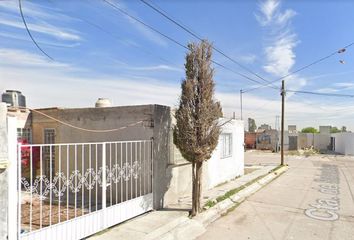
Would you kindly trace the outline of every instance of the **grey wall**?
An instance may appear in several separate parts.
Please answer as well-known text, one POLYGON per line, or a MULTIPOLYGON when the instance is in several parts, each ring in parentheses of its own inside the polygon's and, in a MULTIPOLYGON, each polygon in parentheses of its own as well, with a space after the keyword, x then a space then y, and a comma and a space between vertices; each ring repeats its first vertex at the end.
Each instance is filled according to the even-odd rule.
POLYGON ((154 129, 153 133, 154 143, 154 160, 153 164, 154 174, 153 182, 154 204, 154 208, 157 209, 164 207, 164 196, 168 189, 170 184, 171 178, 171 169, 166 167, 170 161, 171 141, 172 134, 171 133, 171 112, 170 107, 155 105, 154 112, 154 129))
POLYGON ((69 109, 40 109, 40 111, 75 126, 83 128, 100 130, 107 129, 112 129, 126 126, 139 121, 143 121, 144 122, 119 131, 104 133, 93 133, 71 128, 50 119, 37 113, 32 113, 33 139, 34 143, 43 143, 43 132, 44 128, 52 128, 56 129, 56 143, 85 142, 117 141, 124 140, 147 140, 153 138, 153 133, 152 124, 155 105, 143 105, 141 106, 107 107, 108 108, 91 108, 69 109))
POLYGON ((329 134, 325 134, 319 133, 314 135, 314 148, 317 150, 324 151, 328 150, 328 146, 330 145, 330 139, 331 135, 329 134))
POLYGON ((171 112, 170 107, 158 105, 142 105, 138 106, 129 106, 117 107, 95 108, 67 109, 59 109, 55 108, 49 109, 40 109, 39 111, 65 122, 78 127, 89 129, 111 129, 123 127, 139 121, 143 122, 119 131, 104 133, 95 133, 83 131, 66 126, 44 116, 34 112, 32 114, 33 143, 43 143, 43 132, 45 128, 54 128, 56 132, 56 143, 72 143, 114 141, 147 140, 154 139, 153 156, 153 168, 154 172, 153 177, 154 209, 160 209, 163 205, 163 197, 168 187, 171 174, 168 173, 167 166, 169 162, 170 153, 171 131, 171 112))

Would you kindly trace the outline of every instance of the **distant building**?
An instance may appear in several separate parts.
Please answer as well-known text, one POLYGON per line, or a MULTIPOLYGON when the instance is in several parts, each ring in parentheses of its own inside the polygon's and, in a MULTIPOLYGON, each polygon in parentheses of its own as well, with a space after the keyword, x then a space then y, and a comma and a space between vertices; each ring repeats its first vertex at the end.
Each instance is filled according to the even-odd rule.
POLYGON ((261 150, 266 150, 277 151, 278 149, 279 135, 277 130, 269 129, 263 130, 265 129, 258 129, 256 133, 256 149, 261 150))
POLYGON ((31 120, 30 116, 30 112, 26 107, 26 99, 24 95, 19 91, 15 90, 6 90, 6 92, 2 94, 2 102, 6 102, 8 115, 13 116, 17 118, 17 133, 18 139, 22 141, 24 140, 29 143, 33 142, 32 141, 31 120))
POLYGON ((24 95, 19 91, 15 90, 6 90, 6 92, 2 94, 2 102, 8 103, 7 104, 8 106, 17 108, 20 107, 26 107, 26 99, 24 95))
POLYGON ((297 133, 297 129, 296 125, 288 125, 288 132, 291 133, 297 133))
POLYGON ((258 129, 265 130, 271 130, 271 126, 267 124, 262 124, 261 127, 260 125, 258 129))
POLYGON ((245 132, 245 145, 246 149, 255 149, 256 147, 256 133, 254 132, 245 132))
POLYGON ((331 130, 332 127, 330 126, 319 126, 319 130, 320 134, 330 134, 331 130))

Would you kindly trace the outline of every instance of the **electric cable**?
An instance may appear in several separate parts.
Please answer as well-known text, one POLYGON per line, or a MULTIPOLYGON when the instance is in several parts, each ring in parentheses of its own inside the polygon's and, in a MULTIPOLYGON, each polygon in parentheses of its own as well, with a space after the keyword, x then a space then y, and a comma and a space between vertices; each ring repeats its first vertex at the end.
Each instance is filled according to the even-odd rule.
MULTIPOLYGON (((171 37, 165 34, 153 27, 134 16, 129 13, 120 7, 114 4, 107 0, 101 0, 116 10, 123 14, 127 16, 146 27, 147 28, 169 40, 173 42, 179 46, 187 50, 189 50, 189 48, 183 44, 171 37)), ((249 77, 244 74, 240 73, 229 68, 224 65, 217 62, 213 60, 211 60, 212 63, 242 77, 256 83, 265 85, 261 82, 256 80, 249 77)), ((278 90, 278 88, 274 87, 271 88, 278 90)))
POLYGON ((89 129, 76 126, 58 119, 40 111, 35 109, 33 109, 26 107, 22 107, 19 109, 26 109, 39 114, 45 117, 55 121, 68 127, 79 130, 87 132, 97 133, 101 133, 116 132, 125 129, 129 127, 132 127, 149 120, 141 120, 118 128, 108 129, 89 129))
MULTIPOLYGON (((194 37, 203 42, 203 38, 201 37, 193 31, 168 15, 167 13, 160 8, 157 7, 153 5, 149 2, 145 0, 139 0, 143 3, 170 21, 194 37)), ((231 61, 237 65, 241 68, 254 75, 264 81, 270 84, 272 84, 272 83, 261 76, 250 69, 246 67, 239 62, 229 56, 224 52, 218 48, 213 46, 212 47, 213 49, 220 54, 231 61)))
MULTIPOLYGON (((328 55, 314 61, 302 67, 298 68, 298 69, 275 80, 271 81, 271 83, 274 83, 282 80, 292 75, 308 68, 325 60, 337 54, 343 53, 346 49, 354 45, 354 42, 353 42, 349 44, 340 49, 333 52, 328 55)), ((264 85, 253 88, 247 89, 243 91, 244 93, 247 92, 253 91, 267 86, 268 84, 262 84, 264 85)))
POLYGON ((26 30, 29 36, 36 47, 48 58, 53 61, 55 60, 47 53, 41 48, 32 35, 29 29, 24 16, 22 8, 22 4, 21 0, 19 0, 19 8, 22 20, 26 30))

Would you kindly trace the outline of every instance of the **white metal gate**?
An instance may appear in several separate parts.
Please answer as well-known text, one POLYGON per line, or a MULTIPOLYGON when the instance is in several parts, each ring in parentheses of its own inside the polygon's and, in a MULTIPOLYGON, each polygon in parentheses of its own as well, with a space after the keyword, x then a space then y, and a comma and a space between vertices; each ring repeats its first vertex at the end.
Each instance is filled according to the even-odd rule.
POLYGON ((52 239, 80 239, 145 212, 153 209, 152 178, 153 144, 152 140, 143 140, 141 141, 127 141, 92 143, 54 144, 40 144, 18 145, 18 200, 18 233, 19 239, 31 240, 52 239))

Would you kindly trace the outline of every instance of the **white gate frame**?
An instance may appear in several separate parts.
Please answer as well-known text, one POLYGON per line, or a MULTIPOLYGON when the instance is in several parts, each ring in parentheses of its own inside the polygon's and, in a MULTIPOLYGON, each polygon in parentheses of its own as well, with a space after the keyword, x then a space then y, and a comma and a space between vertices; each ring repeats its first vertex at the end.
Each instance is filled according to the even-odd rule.
POLYGON ((8 141, 8 155, 9 159, 8 172, 8 240, 14 240, 19 239, 17 225, 18 227, 18 207, 19 201, 17 191, 18 190, 17 181, 18 177, 17 172, 18 165, 17 156, 17 117, 7 117, 8 141))
MULTIPOLYGON (((74 240, 84 238, 112 226, 153 209, 153 167, 154 163, 153 152, 153 140, 144 140, 144 147, 146 142, 150 142, 151 159, 150 165, 151 171, 148 176, 151 178, 151 192, 147 194, 113 205, 107 207, 106 203, 107 195, 106 191, 107 187, 106 150, 106 146, 107 142, 102 142, 102 190, 102 208, 93 212, 61 222, 27 233, 21 233, 21 161, 21 145, 17 145, 17 138, 16 117, 8 117, 9 163, 9 175, 8 214, 8 240, 40 240, 44 239, 59 240, 74 240)), ((129 142, 136 142, 134 141, 126 141, 129 142)))

